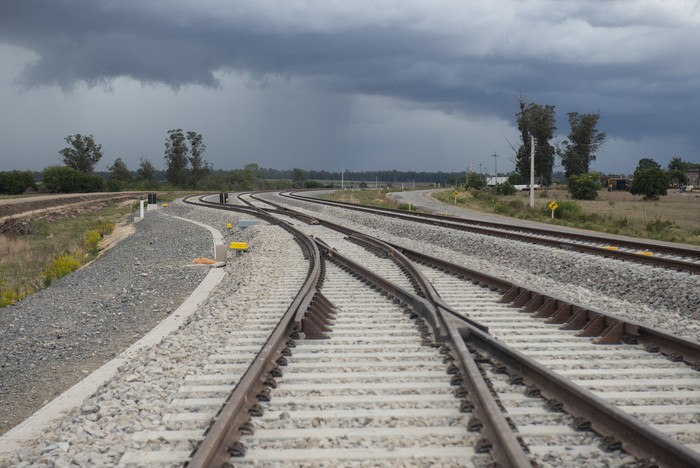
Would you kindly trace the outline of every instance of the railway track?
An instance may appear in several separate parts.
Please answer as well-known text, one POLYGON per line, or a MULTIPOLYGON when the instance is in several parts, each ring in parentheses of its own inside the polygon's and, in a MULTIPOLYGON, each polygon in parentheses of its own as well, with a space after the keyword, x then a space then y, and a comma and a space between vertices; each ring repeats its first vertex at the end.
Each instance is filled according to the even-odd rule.
POLYGON ((280 193, 288 199, 302 200, 309 203, 325 205, 432 225, 459 231, 467 231, 490 236, 496 236, 519 241, 538 244, 626 261, 647 264, 656 267, 687 272, 694 274, 700 273, 700 248, 678 246, 598 235, 591 233, 575 233, 554 228, 537 228, 508 224, 422 213, 412 213, 402 210, 365 206, 349 203, 332 201, 306 196, 297 192, 280 193))
MULTIPOLYGON (((517 312, 503 304, 503 295, 478 286, 466 289, 463 284, 449 286, 453 274, 437 272, 444 277, 436 288, 457 304, 470 304, 463 314, 490 324, 499 340, 507 342, 524 355, 555 366, 546 359, 558 361, 561 376, 569 374, 577 385, 597 394, 601 399, 625 414, 625 424, 632 422, 662 445, 675 437, 677 442, 670 442, 681 458, 697 460, 697 439, 693 412, 689 417, 687 410, 695 411, 698 386, 697 372, 684 364, 648 353, 658 348, 620 344, 616 346, 598 344, 589 337, 574 337, 575 331, 565 332, 525 313, 517 312), (620 375, 619 371, 632 358, 637 368, 623 371, 629 377, 623 381, 605 378, 620 375), (663 394, 675 385, 693 386, 691 390, 674 394, 672 402, 663 394), (589 357, 597 357, 596 367, 586 363, 589 357), (563 357, 551 358, 552 348, 563 357), (640 400, 650 404, 634 404, 640 400), (648 379, 655 374, 659 379, 648 379), (685 399, 679 405, 678 398, 685 399)), ((624 442, 614 436, 601 437, 590 430, 594 426, 599 434, 613 430, 599 422, 592 422, 580 414, 582 410, 552 398, 544 400, 540 396, 550 392, 533 387, 512 389, 530 379, 511 368, 509 380, 494 378, 489 384, 515 428, 522 428, 518 436, 529 454, 538 463, 546 464, 554 457, 566 457, 579 463, 595 464, 606 458, 606 463, 621 464, 630 462, 630 455, 619 450, 624 444, 638 459, 643 456, 630 440, 624 442), (576 417, 551 412, 565 408, 576 417)), ((322 436, 327 417, 323 413, 327 408, 355 404, 350 397, 335 399, 333 395, 316 402, 307 393, 304 404, 285 396, 280 405, 271 406, 277 415, 261 419, 262 426, 272 423, 274 428, 270 434, 246 438, 256 449, 245 458, 233 461, 257 463, 275 460, 328 460, 328 450, 317 447, 333 447, 341 460, 355 460, 370 456, 370 452, 336 448, 328 439, 346 425, 354 424, 340 421, 353 413, 330 412, 331 426, 334 430, 322 436), (299 437, 293 435, 295 427, 305 429, 299 434, 306 434, 307 449, 287 452, 290 447, 298 447, 299 437), (263 447, 270 449, 266 456, 263 447)), ((290 380, 300 379, 305 382, 307 391, 312 387, 309 383, 328 384, 322 375, 316 377, 308 373, 309 366, 320 374, 328 373, 331 378, 351 378, 352 369, 364 366, 362 362, 347 365, 341 373, 335 372, 342 364, 323 365, 307 362, 302 357, 302 370, 291 369, 290 380)), ((307 228, 313 236, 333 239, 322 244, 335 251, 340 250, 358 258, 357 244, 327 232, 321 237, 319 225, 314 223, 307 228)), ((406 269, 395 267, 393 275, 381 254, 373 260, 361 259, 366 266, 387 276, 401 276, 406 269), (377 258, 385 262, 381 267, 377 265, 377 258)), ((397 288, 415 287, 415 279, 405 280, 386 289, 385 294, 397 288)), ((484 366, 501 373, 504 366, 492 356, 484 366)), ((414 457, 412 450, 392 451, 395 457, 414 457)), ((351 332, 356 340, 361 335, 355 327, 351 332)), ((437 274, 434 270, 425 273, 433 279, 437 274)), ((350 294, 345 292, 338 297, 340 302, 350 294)), ((374 452, 380 459, 382 450, 378 448, 374 452)), ((420 454, 434 453, 427 449, 420 454)), ((346 279, 338 284, 348 284, 346 279)))
POLYGON ((464 466, 621 466, 625 465, 694 466, 700 465, 700 380, 696 369, 700 358, 700 346, 580 304, 575 304, 398 246, 393 246, 338 225, 242 196, 241 207, 200 202, 208 206, 253 214, 288 231, 284 251, 299 251, 295 261, 284 260, 285 277, 246 311, 246 321, 234 327, 226 343, 216 344, 203 362, 191 364, 152 428, 132 430, 120 465, 257 466, 339 465, 464 466))

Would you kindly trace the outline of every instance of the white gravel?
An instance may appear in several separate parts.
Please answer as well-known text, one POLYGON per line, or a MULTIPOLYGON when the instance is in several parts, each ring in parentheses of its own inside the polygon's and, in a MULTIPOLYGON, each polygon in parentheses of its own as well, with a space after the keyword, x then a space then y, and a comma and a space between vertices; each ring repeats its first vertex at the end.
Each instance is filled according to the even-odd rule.
POLYGON ((592 306, 602 311, 640 322, 696 341, 700 341, 700 275, 692 275, 577 253, 540 246, 409 222, 285 198, 265 193, 262 197, 344 226, 352 227, 363 226, 362 231, 417 251, 422 251, 488 274, 505 278, 514 283, 523 285, 566 300, 592 306))

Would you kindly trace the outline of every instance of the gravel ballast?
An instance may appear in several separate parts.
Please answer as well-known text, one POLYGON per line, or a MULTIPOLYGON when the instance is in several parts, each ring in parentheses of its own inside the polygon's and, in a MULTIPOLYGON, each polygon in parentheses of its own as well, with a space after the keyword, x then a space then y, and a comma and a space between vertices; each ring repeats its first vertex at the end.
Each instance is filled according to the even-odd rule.
MULTIPOLYGON (((5 431, 31 412, 135 341, 176 308, 207 274, 208 269, 191 265, 195 257, 213 257, 211 234, 204 228, 166 215, 180 216, 213 226, 223 232, 226 240, 243 240, 252 245, 250 251, 226 265, 226 277, 208 300, 182 329, 165 339, 160 345, 143 353, 100 389, 100 394, 87 400, 38 446, 18 452, 8 466, 85 466, 114 465, 125 450, 133 447, 128 434, 160 426, 162 411, 185 375, 241 325, 248 307, 269 293, 270 285, 289 275, 289 265, 301 252, 288 233, 264 222, 240 232, 227 232, 225 225, 241 219, 241 215, 211 209, 195 208, 176 201, 160 212, 150 213, 136 227, 136 232, 109 251, 95 263, 63 279, 50 288, 0 313, 0 343, 2 371, 0 433, 5 431)), ((378 217, 293 202, 311 213, 345 225, 362 224, 368 233, 387 238, 416 250, 428 248, 432 254, 578 302, 591 303, 602 310, 623 315, 698 339, 700 329, 694 316, 700 307, 698 278, 631 265, 618 265, 607 260, 527 246, 509 241, 487 240, 478 235, 446 233, 444 229, 410 225, 378 217)))

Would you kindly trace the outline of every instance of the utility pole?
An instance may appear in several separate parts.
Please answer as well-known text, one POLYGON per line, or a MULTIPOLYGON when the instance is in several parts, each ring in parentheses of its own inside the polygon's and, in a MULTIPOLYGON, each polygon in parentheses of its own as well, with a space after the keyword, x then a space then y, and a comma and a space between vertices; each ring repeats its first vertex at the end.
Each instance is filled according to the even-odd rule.
POLYGON ((341 190, 344 190, 344 168, 341 167, 341 190))
POLYGON ((535 147, 535 140, 534 136, 531 136, 531 155, 530 160, 531 158, 530 165, 530 207, 534 209, 534 169, 535 147))
POLYGON ((494 173, 495 171, 494 178, 494 183, 497 183, 498 178, 497 163, 497 158, 500 156, 496 153, 493 154, 494 162, 494 173))
POLYGON ((479 163, 480 173, 480 175, 483 175, 482 167, 482 163, 479 163))

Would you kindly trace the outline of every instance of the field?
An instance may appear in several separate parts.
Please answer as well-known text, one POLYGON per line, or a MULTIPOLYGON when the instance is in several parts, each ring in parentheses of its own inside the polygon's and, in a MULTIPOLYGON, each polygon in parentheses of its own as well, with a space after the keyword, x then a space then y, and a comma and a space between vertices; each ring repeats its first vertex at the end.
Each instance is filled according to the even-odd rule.
MULTIPOLYGON (((639 196, 635 196, 623 191, 600 191, 598 199, 593 201, 571 200, 567 191, 563 190, 535 191, 535 209, 529 209, 529 192, 519 192, 511 196, 473 196, 469 194, 462 194, 458 199, 458 204, 478 210, 509 216, 615 234, 673 242, 679 242, 700 245, 700 193, 679 193, 675 189, 657 201, 645 201, 639 196), (555 219, 551 219, 551 212, 547 206, 550 201, 556 201, 560 207, 555 211, 555 219)), ((454 199, 449 192, 443 192, 435 196, 443 201, 453 203, 454 199)))

